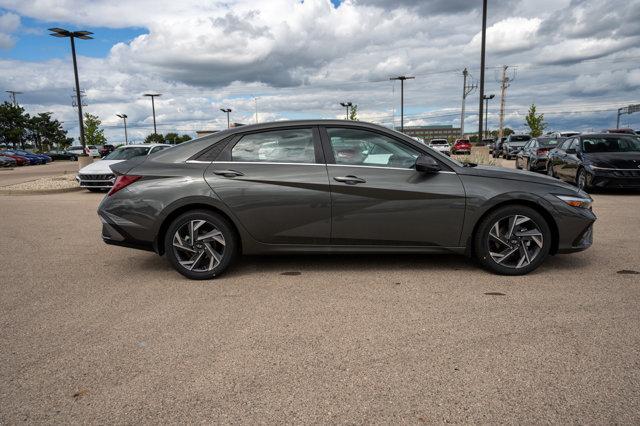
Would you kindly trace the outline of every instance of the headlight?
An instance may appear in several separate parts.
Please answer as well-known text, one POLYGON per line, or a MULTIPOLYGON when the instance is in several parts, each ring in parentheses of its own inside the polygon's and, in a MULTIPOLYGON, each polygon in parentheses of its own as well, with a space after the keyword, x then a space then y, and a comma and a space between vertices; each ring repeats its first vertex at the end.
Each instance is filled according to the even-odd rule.
POLYGON ((592 199, 587 197, 574 196, 560 195, 554 195, 568 205, 573 207, 584 208, 590 208, 592 203, 592 199))

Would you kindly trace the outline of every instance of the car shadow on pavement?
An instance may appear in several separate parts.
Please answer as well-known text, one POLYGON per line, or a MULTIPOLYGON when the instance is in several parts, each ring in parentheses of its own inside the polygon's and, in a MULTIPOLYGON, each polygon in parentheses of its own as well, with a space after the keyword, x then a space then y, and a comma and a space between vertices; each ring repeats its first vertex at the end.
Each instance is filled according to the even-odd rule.
MULTIPOLYGON (((460 271, 464 273, 473 271, 484 272, 475 260, 461 255, 449 254, 338 254, 303 254, 299 255, 256 255, 240 256, 235 263, 223 276, 235 278, 258 273, 288 274, 297 275, 301 272, 357 272, 368 271, 374 274, 378 271, 417 272, 453 272, 460 271)), ((563 271, 580 270, 588 266, 590 261, 584 256, 576 255, 557 255, 548 257, 540 267, 528 275, 545 274, 563 271)), ((178 276, 165 257, 150 254, 140 257, 138 268, 143 274, 152 271, 165 271, 174 273, 178 276)))

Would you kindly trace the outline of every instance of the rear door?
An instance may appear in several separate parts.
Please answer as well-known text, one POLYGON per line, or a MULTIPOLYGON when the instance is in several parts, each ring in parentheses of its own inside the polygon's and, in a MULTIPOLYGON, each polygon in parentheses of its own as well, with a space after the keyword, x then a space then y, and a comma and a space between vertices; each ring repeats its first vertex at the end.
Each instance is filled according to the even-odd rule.
POLYGON ((214 191, 233 212, 252 236, 259 242, 275 244, 328 244, 330 237, 331 202, 326 166, 322 152, 318 130, 316 126, 308 126, 244 133, 235 137, 205 172, 205 178, 214 191))
POLYGON ((420 173, 415 170, 415 159, 422 153, 411 145, 390 135, 371 130, 345 127, 329 127, 321 129, 331 188, 332 206, 332 225, 331 240, 333 245, 371 245, 452 247, 458 246, 465 208, 465 194, 460 178, 443 163, 443 171, 433 174, 420 173))

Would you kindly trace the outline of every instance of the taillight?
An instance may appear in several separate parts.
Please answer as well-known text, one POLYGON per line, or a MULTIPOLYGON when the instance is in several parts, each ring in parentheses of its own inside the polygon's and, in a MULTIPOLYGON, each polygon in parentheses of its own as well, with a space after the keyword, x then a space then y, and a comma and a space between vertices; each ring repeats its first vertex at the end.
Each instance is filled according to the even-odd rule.
POLYGON ((547 148, 540 148, 538 149, 537 150, 537 155, 540 156, 547 153, 551 149, 547 148))
POLYGON ((143 176, 133 175, 119 175, 110 191, 108 192, 108 196, 112 195, 131 184, 140 179, 143 176))

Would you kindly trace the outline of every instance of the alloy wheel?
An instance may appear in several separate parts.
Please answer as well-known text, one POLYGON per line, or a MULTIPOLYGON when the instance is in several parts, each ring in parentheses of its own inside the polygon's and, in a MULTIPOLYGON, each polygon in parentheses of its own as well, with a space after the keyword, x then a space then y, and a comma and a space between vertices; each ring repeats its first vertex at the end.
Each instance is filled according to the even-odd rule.
POLYGON ((224 236, 221 231, 208 221, 202 220, 191 220, 178 228, 174 235, 172 244, 175 256, 181 266, 190 271, 199 272, 207 272, 211 271, 219 265, 224 255, 226 244, 224 236))
POLYGON ((488 243, 489 253, 491 257, 496 263, 509 268, 518 269, 525 267, 535 260, 542 250, 544 242, 543 238, 543 234, 539 226, 530 218, 523 215, 515 214, 498 219, 491 227, 488 237, 488 243))

